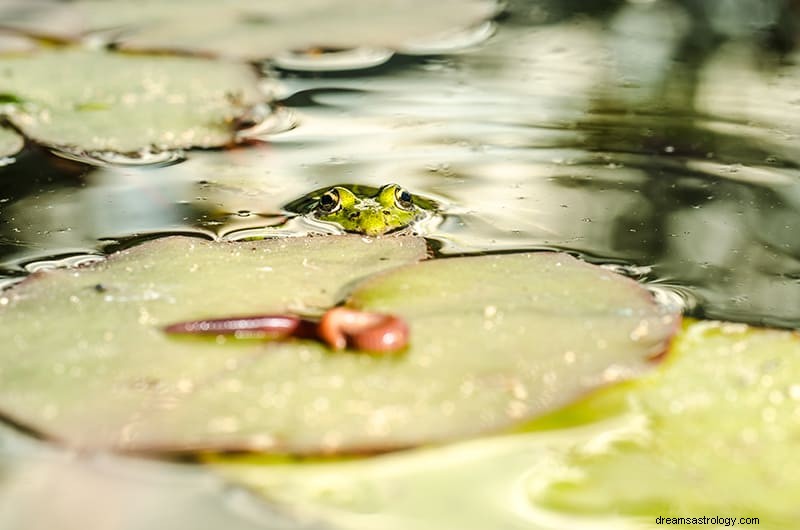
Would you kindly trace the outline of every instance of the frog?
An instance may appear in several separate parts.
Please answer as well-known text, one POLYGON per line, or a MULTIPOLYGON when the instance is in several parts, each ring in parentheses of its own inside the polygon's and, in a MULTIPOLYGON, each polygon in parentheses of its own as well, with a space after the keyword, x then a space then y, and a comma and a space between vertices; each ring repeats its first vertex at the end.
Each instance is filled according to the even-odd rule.
POLYGON ((377 189, 369 186, 355 185, 339 185, 321 189, 285 206, 287 210, 303 214, 314 220, 335 224, 346 232, 357 233, 372 237, 404 231, 419 221, 428 217, 436 210, 434 202, 413 195, 399 184, 389 183, 377 189))

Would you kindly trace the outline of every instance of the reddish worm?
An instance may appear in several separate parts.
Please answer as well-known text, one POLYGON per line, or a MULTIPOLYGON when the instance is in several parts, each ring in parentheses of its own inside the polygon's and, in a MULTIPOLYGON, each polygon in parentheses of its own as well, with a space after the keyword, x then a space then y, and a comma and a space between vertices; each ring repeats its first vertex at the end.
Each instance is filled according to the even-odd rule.
POLYGON ((301 338, 315 338, 324 342, 335 350, 341 350, 347 347, 357 350, 375 353, 389 353, 399 351, 406 347, 409 337, 409 329, 404 320, 394 315, 362 311, 343 307, 338 307, 327 311, 318 323, 291 315, 260 315, 207 319, 176 323, 165 327, 165 333, 177 334, 233 335, 242 338, 256 338, 283 339, 292 337, 301 338))

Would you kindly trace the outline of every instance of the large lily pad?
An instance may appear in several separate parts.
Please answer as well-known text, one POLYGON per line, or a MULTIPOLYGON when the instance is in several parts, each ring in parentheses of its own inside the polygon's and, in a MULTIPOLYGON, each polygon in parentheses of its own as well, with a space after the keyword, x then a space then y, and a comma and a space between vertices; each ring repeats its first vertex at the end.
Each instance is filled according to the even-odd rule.
POLYGON ((47 51, 30 55, 0 57, 2 92, 22 102, 11 106, 10 120, 26 135, 43 144, 74 150, 93 151, 138 152, 143 150, 222 146, 235 140, 235 120, 246 114, 252 106, 264 102, 267 96, 259 90, 257 76, 248 66, 196 58, 139 56, 68 49, 47 51))
POLYGON ((369 281, 354 292, 351 304, 401 314, 411 325, 411 347, 401 356, 379 357, 354 353, 334 353, 317 342, 304 340, 266 344, 255 341, 190 340, 165 336, 159 327, 172 321, 212 316, 307 310, 332 305, 353 280, 421 257, 425 251, 421 239, 388 237, 368 241, 355 236, 224 244, 178 238, 153 242, 119 255, 97 268, 41 274, 9 291, 4 300, 0 340, 5 346, 0 355, 0 409, 18 421, 75 445, 136 450, 255 449, 299 454, 387 450, 464 437, 504 427, 557 407, 594 388, 638 374, 665 349, 679 317, 656 306, 645 290, 630 280, 564 255, 542 253, 440 260, 397 270, 369 281))
POLYGON ((534 498, 550 508, 599 516, 624 513, 654 520, 656 516, 693 518, 706 516, 757 517, 768 528, 796 528, 800 517, 800 468, 796 456, 800 446, 800 340, 796 333, 751 328, 742 325, 713 322, 693 323, 676 341, 671 362, 652 377, 639 381, 625 395, 629 410, 646 417, 647 431, 598 451, 593 441, 571 454, 561 472, 548 488, 538 491, 534 498))
POLYGON ((378 2, 370 0, 272 0, 268 2, 236 0, 222 4, 213 0, 205 0, 188 3, 182 0, 126 0, 111 2, 104 0, 84 0, 65 4, 61 2, 11 3, 4 12, 0 6, 1 25, 34 34, 73 40, 93 31, 112 30, 120 47, 139 50, 176 50, 249 59, 260 59, 291 50, 322 46, 340 48, 367 46, 399 48, 418 40, 439 36, 443 33, 464 28, 492 16, 497 9, 497 3, 489 0, 444 0, 437 2, 418 0, 397 0, 378 2))
MULTIPOLYGON (((238 341, 224 345, 209 341, 180 340, 162 333, 161 326, 178 320, 247 313, 282 313, 290 310, 311 311, 334 304, 342 295, 344 286, 365 275, 425 257, 426 249, 421 238, 396 238, 367 241, 355 236, 308 239, 295 238, 256 242, 214 243, 198 239, 177 237, 157 240, 114 255, 99 265, 76 270, 59 270, 38 274, 0 296, 0 366, 0 408, 14 419, 73 445, 137 448, 152 442, 153 415, 178 416, 169 410, 203 384, 212 385, 270 352, 260 341, 238 341), (141 426, 148 434, 147 439, 135 436, 141 426)), ((193 445, 214 444, 217 434, 214 410, 183 434, 193 445)), ((227 412, 235 417, 245 409, 231 408, 227 412)), ((166 437, 163 445, 175 445, 166 437)), ((221 397, 230 393, 221 389, 221 397)))
POLYGON ((21 150, 24 144, 23 139, 13 131, 5 128, 0 127, 0 159, 11 157, 21 150))

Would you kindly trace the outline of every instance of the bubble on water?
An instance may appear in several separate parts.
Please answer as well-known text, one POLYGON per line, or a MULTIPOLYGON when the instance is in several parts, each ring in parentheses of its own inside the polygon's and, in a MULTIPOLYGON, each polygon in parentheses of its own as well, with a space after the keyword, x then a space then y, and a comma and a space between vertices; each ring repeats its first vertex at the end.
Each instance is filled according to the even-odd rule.
POLYGON ((68 147, 50 148, 53 153, 63 158, 98 167, 165 167, 185 161, 186 157, 182 150, 162 150, 150 148, 131 153, 121 153, 110 151, 85 151, 68 147))
POLYGON ((307 50, 283 52, 275 56, 271 61, 275 66, 282 69, 303 72, 340 72, 362 70, 377 67, 387 62, 394 55, 394 51, 384 48, 360 47, 351 49, 321 48, 312 48, 307 50))

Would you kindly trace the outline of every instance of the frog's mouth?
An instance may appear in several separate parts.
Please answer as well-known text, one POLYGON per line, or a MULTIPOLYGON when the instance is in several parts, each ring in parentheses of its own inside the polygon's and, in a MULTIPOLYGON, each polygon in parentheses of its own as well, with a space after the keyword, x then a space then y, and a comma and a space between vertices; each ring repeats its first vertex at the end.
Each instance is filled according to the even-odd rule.
POLYGON ((390 210, 384 209, 375 199, 364 199, 361 204, 357 205, 355 209, 347 214, 348 221, 359 228, 348 231, 362 233, 369 236, 376 236, 386 234, 407 228, 414 218, 409 219, 408 221, 398 225, 394 222, 393 214, 390 210))

